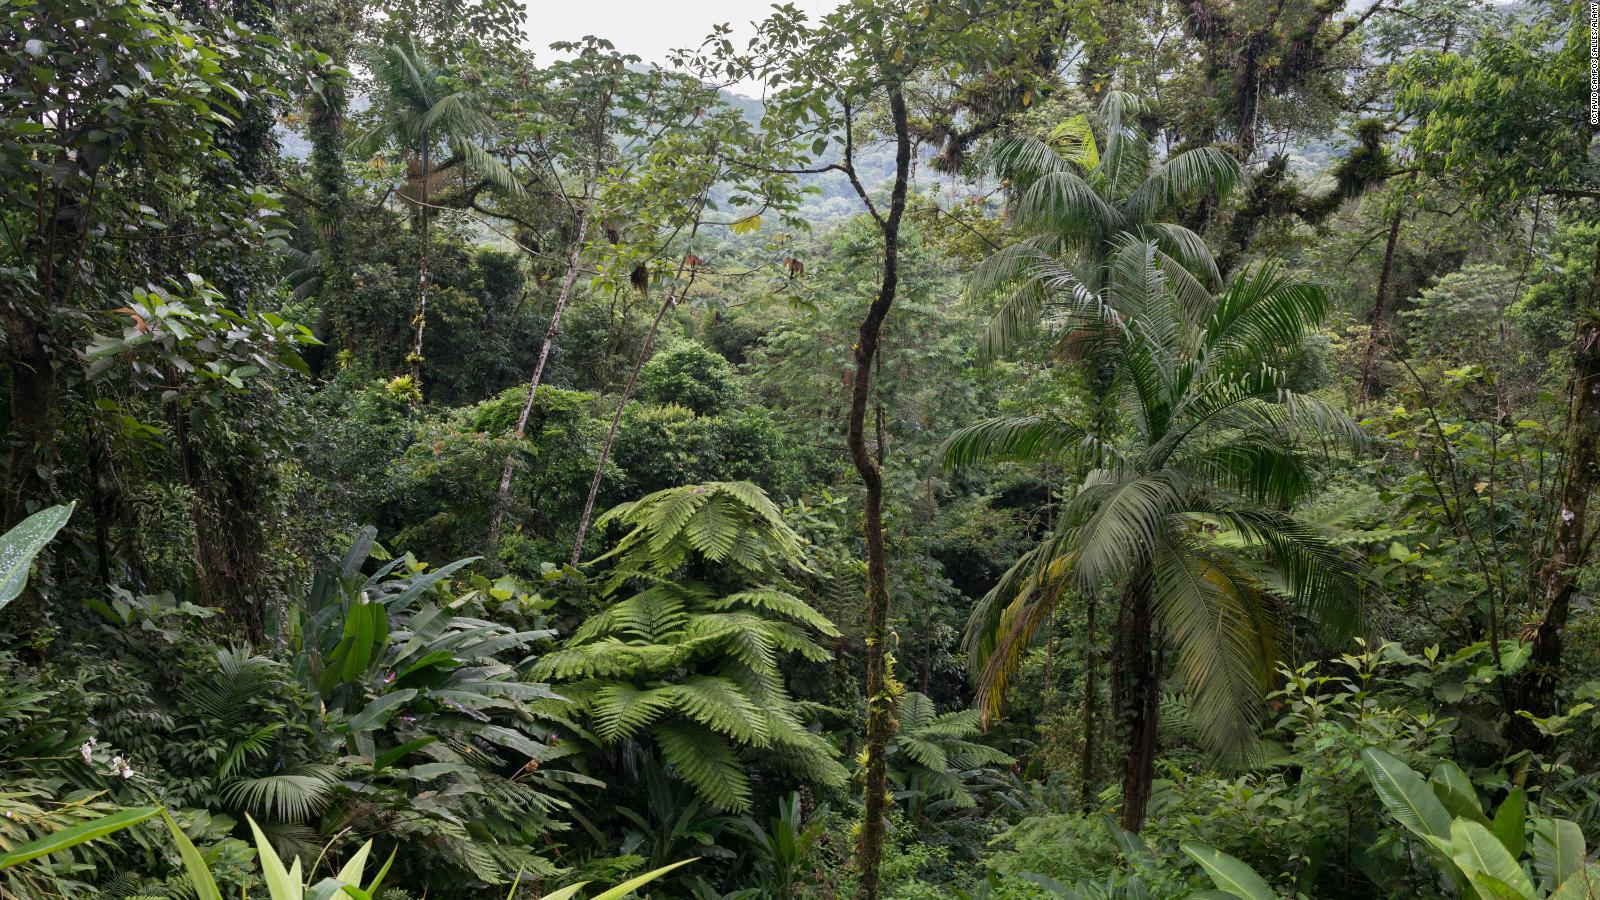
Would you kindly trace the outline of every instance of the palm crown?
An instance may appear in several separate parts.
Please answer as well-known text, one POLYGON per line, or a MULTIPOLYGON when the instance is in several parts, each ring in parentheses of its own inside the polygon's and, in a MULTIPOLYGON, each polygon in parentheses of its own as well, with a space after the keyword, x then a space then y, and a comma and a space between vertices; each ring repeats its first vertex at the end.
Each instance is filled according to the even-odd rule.
POLYGON ((1006 352, 1040 323, 1050 324, 1109 292, 1112 300, 1125 288, 1120 279, 1140 274, 1108 265, 1119 246, 1131 240, 1153 245, 1156 261, 1182 299, 1201 304, 1220 280, 1215 262, 1201 237, 1184 226, 1164 220, 1177 203, 1211 193, 1224 194, 1240 176, 1240 166, 1235 158, 1219 147, 1199 147, 1158 162, 1151 141, 1128 120, 1143 108, 1135 97, 1111 91, 1100 106, 1101 144, 1088 118, 1078 115, 1054 130, 1049 141, 1022 134, 1002 140, 992 153, 995 171, 1012 186, 1012 223, 1024 236, 993 254, 975 270, 970 290, 975 298, 999 298, 999 304, 979 349, 989 358, 1006 352))
MULTIPOLYGON (((1218 754, 1237 755, 1252 744, 1266 682, 1280 656, 1284 617, 1292 605, 1325 622, 1349 622, 1362 584, 1358 564, 1289 512, 1312 487, 1312 456, 1337 441, 1358 442, 1361 433, 1348 418, 1312 397, 1294 392, 1280 363, 1324 313, 1322 289, 1287 277, 1277 265, 1265 264, 1237 276, 1216 301, 1184 296, 1183 276, 1174 276, 1157 242, 1123 235, 1109 256, 1106 283, 1057 323, 1071 334, 1086 335, 1109 378, 1108 397, 1122 415, 1085 424, 1050 412, 981 422, 955 432, 944 449, 947 466, 991 460, 1075 459, 1086 474, 1064 505, 1053 533, 1018 562, 976 608, 968 625, 968 649, 983 709, 992 715, 1034 634, 1067 588, 1120 590, 1118 662, 1121 714, 1148 731, 1151 752, 1163 646, 1173 650, 1172 667, 1196 707, 1203 741, 1218 754)), ((1151 775, 1147 768, 1125 779, 1125 801, 1140 808, 1123 819, 1130 829, 1139 825, 1151 775)))

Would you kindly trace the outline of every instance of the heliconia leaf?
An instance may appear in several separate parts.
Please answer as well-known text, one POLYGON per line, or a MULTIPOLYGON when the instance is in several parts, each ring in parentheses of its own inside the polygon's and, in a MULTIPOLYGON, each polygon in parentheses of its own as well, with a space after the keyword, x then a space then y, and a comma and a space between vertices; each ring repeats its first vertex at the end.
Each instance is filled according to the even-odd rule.
POLYGON ((19 595, 26 586, 33 560, 68 521, 75 507, 73 503, 63 506, 53 506, 31 515, 0 537, 0 610, 4 608, 19 595))
POLYGON ((1537 820, 1534 828, 1533 851, 1536 872, 1552 887, 1562 884, 1583 866, 1586 855, 1585 839, 1580 827, 1576 823, 1565 819, 1552 818, 1537 820))
MULTIPOLYGON (((1533 885, 1518 863, 1495 834, 1481 825, 1468 819, 1457 819, 1450 824, 1452 857, 1465 873, 1474 880, 1480 872, 1520 893, 1516 896, 1533 897, 1533 885)), ((1487 895, 1487 900, 1498 900, 1493 889, 1479 890, 1480 896, 1487 895)))
POLYGON ((1562 882, 1559 887, 1547 900, 1600 900, 1600 861, 1575 872, 1562 882))
POLYGON ((1364 767, 1380 799, 1401 824, 1418 835, 1429 835, 1446 840, 1450 840, 1451 816, 1421 776, 1397 758, 1377 748, 1366 748, 1362 753, 1364 767))
POLYGON ((1201 865, 1219 889, 1228 895, 1246 900, 1278 900, 1278 895, 1263 878, 1245 863, 1212 847, 1192 842, 1183 842, 1180 846, 1181 850, 1201 865))
POLYGON ((1497 808, 1491 827, 1492 831, 1513 858, 1521 857, 1526 847, 1526 809, 1527 795, 1523 789, 1517 788, 1512 790, 1497 808))
POLYGON ((592 900, 620 900, 631 895, 634 891, 676 869, 696 861, 697 857, 680 861, 651 871, 626 881, 595 896, 592 900))
POLYGON ((417 695, 417 691, 409 688, 384 694, 370 702, 349 721, 349 729, 353 734, 380 727, 397 708, 417 695))
POLYGON ((163 811, 158 807, 143 807, 122 810, 59 830, 0 855, 0 870, 100 838, 148 820, 163 811))
POLYGON ((357 886, 361 884, 366 863, 372 847, 372 842, 369 840, 358 849, 340 870, 336 879, 343 884, 357 886))
POLYGON ((1429 782, 1441 802, 1453 816, 1468 818, 1486 826, 1490 825, 1490 819, 1484 814, 1482 805, 1470 780, 1462 770, 1452 762, 1446 761, 1439 764, 1430 775, 1429 782))

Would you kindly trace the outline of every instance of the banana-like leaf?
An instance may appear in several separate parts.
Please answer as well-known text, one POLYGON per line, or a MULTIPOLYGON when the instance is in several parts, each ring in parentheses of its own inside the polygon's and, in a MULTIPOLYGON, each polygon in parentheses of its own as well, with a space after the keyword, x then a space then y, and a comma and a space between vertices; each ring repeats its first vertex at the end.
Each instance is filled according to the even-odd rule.
POLYGON ((31 860, 97 839, 148 820, 161 812, 160 807, 143 807, 122 810, 65 828, 23 845, 0 856, 0 871, 31 860))
POLYGON ((400 705, 417 696, 417 690, 408 688, 382 695, 369 703, 349 721, 349 729, 353 734, 381 727, 400 705))
POLYGON ((1377 748, 1366 748, 1362 753, 1364 767, 1380 799, 1402 825, 1420 836, 1431 836, 1445 840, 1451 838, 1451 816, 1421 776, 1399 759, 1377 748))
POLYGON ((1514 896, 1530 898, 1535 896, 1532 883, 1515 859, 1496 835, 1488 829, 1468 819, 1456 819, 1450 826, 1452 858, 1473 881, 1474 887, 1484 900, 1499 900, 1499 890, 1492 886, 1496 881, 1519 893, 1514 896), (1478 880, 1478 874, 1489 876, 1487 882, 1478 880))
POLYGON ((1219 890, 1229 896, 1249 900, 1278 900, 1278 895, 1263 878, 1245 863, 1212 847, 1192 842, 1184 842, 1179 846, 1183 852, 1198 862, 1211 878, 1219 890))
POLYGON ((1547 900, 1600 900, 1600 861, 1575 872, 1564 881, 1547 900))
POLYGON ((1523 789, 1517 788, 1512 790, 1496 810, 1491 829, 1513 858, 1520 858, 1526 847, 1526 813, 1527 795, 1523 789))
POLYGON ((1585 839, 1580 827, 1570 820, 1555 818, 1536 820, 1532 845, 1535 870, 1548 886, 1562 885, 1583 866, 1586 855, 1585 839))
POLYGON ((26 585, 33 560, 68 521, 75 507, 73 503, 63 506, 54 506, 33 514, 0 537, 0 610, 4 608, 20 594, 26 585))

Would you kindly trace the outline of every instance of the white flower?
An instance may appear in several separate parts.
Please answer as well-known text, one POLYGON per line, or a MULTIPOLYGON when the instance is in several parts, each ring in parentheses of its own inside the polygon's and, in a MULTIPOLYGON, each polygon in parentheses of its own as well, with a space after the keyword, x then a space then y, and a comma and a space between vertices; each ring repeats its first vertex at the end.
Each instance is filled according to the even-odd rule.
POLYGON ((110 763, 112 774, 117 775, 125 779, 130 779, 134 777, 136 773, 127 760, 119 755, 113 757, 110 763))
POLYGON ((1575 517, 1575 513, 1569 509, 1563 508, 1561 514, 1563 521, 1569 523, 1573 521, 1575 517))
POLYGON ((80 755, 86 765, 92 761, 92 755, 97 744, 96 738, 92 736, 80 747, 80 755))

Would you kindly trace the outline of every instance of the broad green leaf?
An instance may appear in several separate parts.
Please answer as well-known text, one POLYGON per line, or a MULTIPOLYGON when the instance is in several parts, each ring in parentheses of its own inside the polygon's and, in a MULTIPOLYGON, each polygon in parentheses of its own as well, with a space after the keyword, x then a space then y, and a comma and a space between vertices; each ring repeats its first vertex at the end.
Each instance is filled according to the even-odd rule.
POLYGON ((191 886, 194 890, 197 900, 222 900, 220 891, 203 856, 170 815, 163 810, 163 816, 178 848, 191 886))
POLYGON ((1277 900, 1278 895, 1261 876, 1245 863, 1212 847, 1192 842, 1184 842, 1179 846, 1183 852, 1198 862, 1211 878, 1219 890, 1243 900, 1277 900))
POLYGON ((1545 881, 1548 886, 1561 885, 1583 866, 1586 853, 1585 839, 1580 827, 1570 820, 1555 818, 1536 820, 1532 847, 1536 871, 1545 881))
POLYGON ((1522 857, 1526 844, 1526 793, 1522 788, 1516 788, 1511 791, 1497 809, 1491 828, 1495 835, 1514 859, 1522 857))
POLYGON ((1600 900, 1600 861, 1575 872, 1564 881, 1547 900, 1600 900))
POLYGON ((380 889, 394 861, 399 846, 392 849, 390 855, 373 879, 366 886, 364 890, 368 894, 374 896, 378 895, 380 889))
POLYGON ((1454 762, 1446 761, 1436 766, 1430 776, 1429 782, 1439 800, 1454 817, 1465 817, 1486 826, 1490 825, 1490 819, 1484 814, 1482 805, 1470 780, 1454 762))
POLYGON ((1468 819, 1458 819, 1451 823, 1451 836, 1452 856, 1464 872, 1474 879, 1474 887, 1485 900, 1498 900, 1498 894, 1480 885, 1475 881, 1479 872, 1519 892, 1520 896, 1532 898, 1534 894, 1531 881, 1502 843, 1490 830, 1468 819))
POLYGON ((353 734, 380 727, 397 708, 417 695, 417 690, 408 688, 382 695, 370 702, 349 721, 349 729, 353 734))
POLYGON ((1364 767, 1380 799, 1401 824, 1418 835, 1428 835, 1449 840, 1451 833, 1451 816, 1421 776, 1394 756, 1376 748, 1367 748, 1362 753, 1364 767))
POLYGON ((75 507, 75 502, 64 506, 54 506, 31 515, 0 537, 0 610, 4 608, 19 595, 26 586, 33 560, 68 521, 75 507))
POLYGON ((0 856, 0 870, 103 837, 147 820, 162 812, 159 807, 142 807, 120 810, 102 817, 65 828, 23 845, 0 856))
POLYGON ((1472 887, 1482 900, 1534 900, 1536 895, 1522 893, 1515 888, 1496 878, 1481 872, 1477 872, 1472 875, 1472 887))

